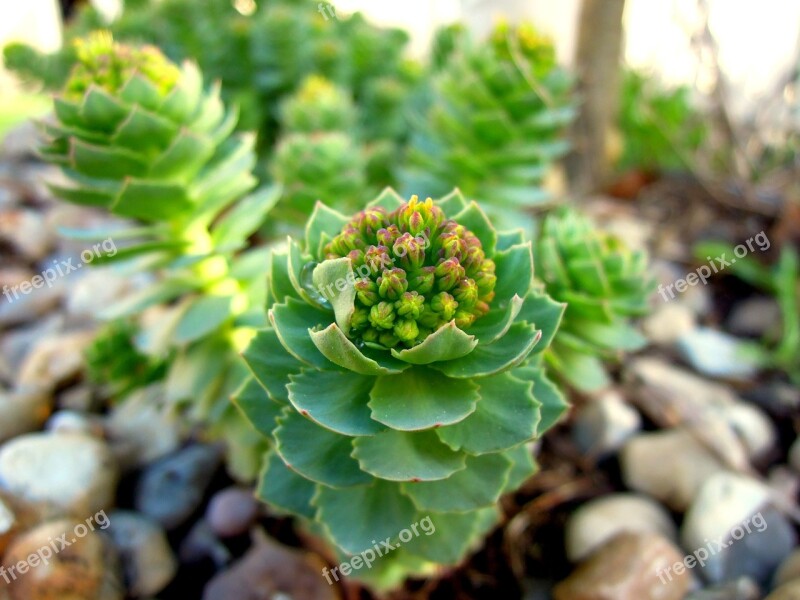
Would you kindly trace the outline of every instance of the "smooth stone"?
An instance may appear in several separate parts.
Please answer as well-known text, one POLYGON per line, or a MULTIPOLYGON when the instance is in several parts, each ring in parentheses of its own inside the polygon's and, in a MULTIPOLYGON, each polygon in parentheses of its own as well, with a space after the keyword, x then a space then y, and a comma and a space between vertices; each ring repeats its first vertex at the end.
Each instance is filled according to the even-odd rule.
POLYGON ((792 445, 789 451, 788 456, 788 464, 798 473, 800 473, 800 437, 798 437, 792 445))
POLYGON ((41 212, 23 208, 18 208, 8 211, 0 212, 0 241, 10 244, 27 262, 37 262, 45 257, 54 245, 55 234, 46 226, 44 217, 41 212))
POLYGON ((104 429, 102 424, 97 416, 78 411, 70 410, 59 410, 51 416, 45 425, 45 429, 53 433, 62 434, 82 434, 96 437, 102 439, 104 436, 104 429))
POLYGON ((796 548, 781 564, 775 574, 773 581, 773 587, 777 588, 796 579, 800 580, 800 548, 796 548))
POLYGON ((212 530, 221 538, 232 537, 246 533, 259 515, 259 505, 254 496, 253 490, 234 486, 219 491, 212 497, 206 512, 206 518, 212 530))
POLYGON ((760 337, 780 327, 781 319, 779 306, 773 298, 756 298, 750 298, 736 304, 726 320, 726 327, 729 332, 737 336, 760 337))
POLYGON ((683 559, 678 550, 667 540, 654 533, 622 533, 607 542, 598 549, 567 578, 554 588, 553 600, 640 600, 647 599, 670 600, 682 600, 691 584, 691 575, 685 571, 661 578, 656 575, 683 559))
POLYGON ((654 344, 665 346, 671 346, 683 335, 693 330, 696 326, 696 320, 694 312, 686 305, 678 301, 673 301, 664 305, 659 304, 652 314, 642 321, 642 329, 647 338, 654 344))
POLYGON ((739 576, 748 576, 760 583, 767 583, 780 563, 789 555, 797 541, 791 525, 784 516, 770 506, 771 492, 769 488, 757 480, 735 473, 721 473, 712 477, 703 485, 686 514, 681 530, 682 547, 691 554, 705 547, 709 556, 705 564, 697 569, 707 582, 720 583, 739 576), (719 543, 726 545, 720 549, 719 543))
POLYGON ((0 488, 34 506, 43 517, 51 517, 72 515, 82 519, 112 506, 115 498, 117 475, 116 465, 110 452, 103 442, 92 437, 78 434, 67 434, 33 433, 14 438, 0 448, 0 488))
POLYGON ((51 287, 31 288, 27 295, 17 288, 15 296, 13 287, 32 280, 34 273, 29 271, 12 268, 0 271, 0 290, 5 290, 4 286, 9 285, 8 294, 3 293, 0 299, 0 327, 9 327, 40 319, 54 310, 60 302, 63 296, 63 287, 55 285, 51 287))
POLYGON ((650 495, 676 511, 683 511, 688 507, 703 484, 713 475, 726 469, 725 465, 704 446, 687 430, 680 428, 651 433, 644 433, 636 436, 625 445, 620 454, 622 474, 626 486, 630 489, 650 495))
POLYGON ((20 435, 34 431, 40 428, 51 411, 53 401, 52 394, 47 390, 35 387, 19 391, 0 391, 0 444, 20 435))
POLYGON ((173 411, 165 405, 162 386, 153 385, 132 392, 123 403, 116 405, 106 417, 105 422, 110 445, 123 470, 127 470, 144 466, 169 454, 177 449, 181 441, 181 423, 173 411))
POLYGON ((67 312, 71 317, 86 319, 95 319, 99 313, 136 291, 137 287, 137 281, 141 279, 123 275, 114 269, 103 267, 93 267, 86 272, 69 291, 65 303, 67 312))
POLYGON ((749 347, 749 343, 719 331, 708 328, 699 328, 681 336, 677 343, 677 349, 684 359, 699 372, 707 376, 719 378, 743 381, 751 379, 756 375, 761 367, 758 357, 749 347))
POLYGON ((195 444, 170 455, 147 467, 143 473, 136 489, 135 498, 135 509, 154 519, 169 531, 184 523, 201 504, 207 487, 221 461, 221 453, 219 448, 209 445, 195 444))
POLYGON ((162 528, 149 518, 131 511, 114 511, 109 516, 111 526, 107 531, 119 553, 129 594, 137 598, 158 594, 172 581, 178 571, 178 564, 162 528))
POLYGON ((196 563, 209 559, 220 569, 229 563, 232 556, 230 551, 218 538, 205 519, 199 519, 192 527, 182 542, 179 549, 179 559, 182 564, 189 564, 196 563))
POLYGON ((752 403, 762 408, 771 414, 778 417, 787 418, 791 417, 796 414, 800 413, 800 390, 796 387, 780 381, 773 381, 757 386, 750 390, 743 392, 743 395, 752 403))
POLYGON ((120 585, 116 555, 110 543, 101 535, 96 532, 90 532, 79 538, 74 535, 77 524, 73 519, 62 519, 45 523, 16 537, 6 552, 3 564, 14 565, 24 561, 31 565, 24 574, 17 574, 17 578, 8 584, 9 600, 121 600, 124 596, 124 591, 120 585), (61 538, 65 533, 68 546, 62 548, 59 542, 54 542, 59 549, 46 562, 38 557, 33 561, 28 558, 47 547, 52 548, 50 542, 61 538))
POLYGON ((54 389, 73 380, 81 374, 84 368, 84 350, 94 340, 94 331, 78 331, 63 334, 50 338, 43 339, 35 345, 21 367, 18 382, 20 386, 31 385, 37 385, 54 389))
POLYGON ((800 579, 795 579, 788 583, 781 586, 768 595, 764 600, 800 600, 800 579))
POLYGON ((765 413, 755 406, 744 402, 739 402, 734 405, 723 407, 718 411, 719 415, 737 435, 744 445, 750 459, 754 461, 758 461, 769 455, 776 447, 778 438, 777 431, 773 422, 765 413))
POLYGON ((321 574, 325 565, 321 559, 315 555, 284 547, 269 539, 262 533, 255 536, 254 543, 244 556, 225 570, 220 572, 207 584, 203 594, 203 600, 261 600, 265 598, 276 598, 282 595, 286 597, 307 600, 336 600, 339 596, 336 586, 329 585, 321 574))
POLYGON ((566 551, 568 559, 573 562, 578 562, 606 542, 620 533, 656 533, 672 541, 677 541, 677 529, 668 512, 659 504, 647 497, 629 493, 619 493, 598 498, 581 505, 568 519, 565 530, 566 551))
POLYGON ((11 541, 19 525, 16 514, 10 504, 0 497, 0 557, 1 559, 8 545, 11 541))
POLYGON ((23 327, 19 327, 5 333, 0 340, 0 374, 9 381, 15 380, 27 355, 35 344, 43 338, 55 336, 63 330, 64 318, 61 314, 55 314, 23 327))
POLYGON ((611 391, 589 401, 578 412, 572 428, 572 436, 577 446, 582 453, 597 457, 603 457, 613 453, 617 450, 630 438, 641 429, 641 418, 638 412, 624 401, 618 392, 611 391))
POLYGON ((751 579, 746 577, 741 577, 739 579, 693 592, 688 595, 684 600, 760 600, 762 596, 758 584, 751 579))

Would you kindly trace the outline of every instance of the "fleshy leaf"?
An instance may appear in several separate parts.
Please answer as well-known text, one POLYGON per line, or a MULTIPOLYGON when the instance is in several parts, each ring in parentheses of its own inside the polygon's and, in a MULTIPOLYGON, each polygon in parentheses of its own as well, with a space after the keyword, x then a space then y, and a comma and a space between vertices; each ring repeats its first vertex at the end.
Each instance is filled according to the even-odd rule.
POLYGON ((275 304, 269 311, 269 318, 283 346, 295 357, 308 365, 321 369, 327 369, 331 367, 330 361, 320 353, 311 337, 309 330, 321 324, 330 322, 330 315, 314 308, 303 302, 288 297, 284 303, 275 304))
POLYGON ((296 297, 294 288, 291 283, 288 272, 288 252, 284 249, 272 251, 270 258, 270 264, 269 285, 275 302, 280 303, 284 303, 288 297, 296 297))
POLYGON ((491 223, 486 215, 474 200, 468 204, 466 208, 452 217, 456 222, 465 227, 475 234, 481 242, 483 249, 487 256, 491 256, 495 254, 497 239, 497 234, 491 223))
POLYGON ((459 512, 470 511, 496 503, 504 489, 513 463, 501 454, 486 454, 482 456, 471 456, 466 458, 466 468, 441 481, 410 483, 403 484, 403 491, 409 496, 420 511, 451 512, 459 512))
POLYGON ((92 177, 111 179, 122 179, 126 177, 138 177, 146 174, 146 164, 143 158, 134 152, 120 148, 108 148, 85 143, 75 138, 71 138, 70 143, 71 162, 74 168, 82 174, 92 177))
POLYGON ((553 352, 548 358, 560 374, 572 385, 580 391, 589 392, 600 390, 608 386, 611 382, 600 359, 592 355, 574 351, 561 347, 553 352))
POLYGON ((449 377, 463 378, 480 377, 490 375, 504 371, 519 365, 529 354, 541 337, 541 331, 537 331, 534 327, 523 323, 516 323, 509 328, 507 334, 493 343, 486 345, 480 345, 468 355, 462 358, 447 362, 435 363, 431 366, 439 370, 449 377))
POLYGON ((447 215, 454 215, 463 210, 467 207, 467 203, 461 191, 457 188, 452 190, 449 194, 437 200, 436 203, 447 215))
POLYGON ((321 202, 317 201, 305 229, 305 234, 306 250, 318 260, 322 259, 321 252, 321 239, 323 234, 327 234, 331 238, 340 232, 344 225, 349 221, 348 217, 330 208, 321 202))
POLYGON ((214 147, 208 140, 187 130, 183 130, 175 139, 171 145, 152 165, 148 175, 153 178, 188 183, 195 177, 214 152, 214 147))
POLYGON ((622 319, 618 319, 614 324, 606 324, 580 319, 573 319, 569 324, 571 330, 580 332, 582 337, 602 348, 610 350, 635 351, 644 347, 647 343, 646 338, 633 326, 627 323, 622 319))
POLYGON ((347 553, 356 554, 379 543, 379 541, 393 538, 415 521, 416 510, 411 500, 401 493, 397 484, 374 479, 371 485, 359 486, 343 489, 331 489, 320 486, 312 502, 317 508, 317 520, 324 524, 336 544, 347 553), (357 508, 357 518, 354 518, 354 508, 357 508))
POLYGON ((372 418, 396 430, 407 431, 414 431, 453 424, 463 420, 475 411, 476 403, 479 399, 478 388, 472 381, 450 379, 435 371, 424 368, 414 368, 397 375, 378 377, 370 393, 369 407, 372 411, 372 418))
POLYGON ((295 411, 293 407, 286 407, 282 415, 278 419, 278 426, 274 433, 276 444, 275 449, 289 467, 308 479, 330 487, 345 487, 368 483, 372 478, 361 470, 358 463, 350 456, 353 450, 351 438, 333 432, 318 425, 295 411))
POLYGON ((497 340, 506 334, 519 313, 523 305, 523 299, 516 295, 511 298, 505 309, 500 308, 492 310, 469 328, 469 333, 478 338, 480 344, 489 344, 497 340))
POLYGON ((394 481, 430 481, 445 479, 465 467, 465 455, 452 450, 442 443, 433 431, 406 432, 389 430, 370 437, 356 438, 353 444, 354 448, 353 457, 357 459, 363 470, 379 478, 394 481))
POLYGON ((359 349, 346 337, 337 324, 333 323, 325 329, 318 331, 309 330, 308 334, 312 342, 323 356, 333 363, 347 370, 364 375, 387 375, 400 373, 409 366, 386 355, 379 357, 377 352, 371 356, 367 355, 367 349, 359 349))
POLYGON ((270 450, 265 457, 264 468, 260 475, 255 495, 261 500, 280 510, 312 519, 314 515, 315 510, 311 502, 318 486, 311 481, 301 476, 286 466, 277 452, 270 450))
POLYGON ((517 446, 504 453, 504 456, 512 462, 512 466, 503 493, 509 493, 517 490, 520 486, 537 472, 538 467, 535 461, 529 444, 525 443, 517 446))
POLYGON ((113 144, 139 152, 147 153, 167 147, 179 130, 175 124, 136 105, 126 119, 116 131, 111 140, 113 144))
POLYGON ((424 365, 439 361, 453 360, 465 356, 474 350, 478 343, 474 335, 466 333, 457 327, 455 321, 450 321, 428 337, 421 343, 414 347, 399 351, 392 349, 392 356, 405 362, 417 365, 424 365))
POLYGON ((157 222, 167 220, 191 209, 193 204, 186 193, 186 188, 180 185, 133 179, 127 179, 120 194, 111 208, 115 214, 148 222, 157 222))
POLYGON ((381 192, 379 196, 372 201, 366 206, 371 207, 383 207, 388 211, 392 211, 400 207, 406 202, 394 189, 387 187, 381 192))
POLYGON ((525 380, 530 380, 534 382, 533 394, 537 401, 541 403, 540 411, 541 419, 538 424, 536 437, 539 437, 557 423, 567 410, 569 406, 563 395, 555 384, 548 379, 546 372, 543 368, 526 365, 514 371, 514 375, 525 380))
POLYGON ((409 552, 435 562, 447 564, 457 562, 471 549, 476 549, 483 537, 498 521, 498 511, 494 506, 467 513, 434 513, 429 515, 436 532, 430 535, 422 535, 414 537, 404 546, 409 552))
POLYGON ((540 406, 535 397, 535 387, 533 381, 520 379, 509 373, 478 379, 480 399, 475 412, 462 422, 435 431, 441 440, 453 449, 462 450, 471 454, 482 454, 502 451, 529 440, 535 436, 540 418, 540 406))
POLYGON ((542 331, 542 336, 534 351, 538 353, 547 348, 550 344, 557 332, 566 308, 566 304, 558 303, 545 294, 531 293, 526 297, 518 318, 520 321, 524 321, 542 331))
POLYGON ((355 276, 350 258, 345 257, 336 259, 326 260, 316 266, 312 275, 313 284, 319 295, 327 299, 333 308, 337 324, 345 335, 349 334, 351 318, 355 310, 356 291, 354 286, 355 276))
POLYGON ((266 328, 257 332, 244 352, 243 357, 256 378, 269 393, 271 398, 283 404, 290 403, 286 387, 290 375, 300 373, 303 364, 286 351, 280 342, 276 332, 271 328, 266 328))
POLYGON ((521 229, 514 229, 514 230, 498 232, 497 237, 496 251, 504 251, 514 245, 522 244, 524 240, 524 231, 521 229))
POLYGON ((353 373, 306 370, 297 375, 290 376, 291 382, 288 386, 289 399, 298 411, 312 419, 319 424, 338 433, 350 436, 371 435, 379 432, 385 428, 370 417, 370 411, 367 405, 370 390, 375 378, 358 375, 353 373))
POLYGON ((258 432, 268 438, 272 438, 273 432, 277 425, 276 418, 281 414, 283 405, 270 398, 267 392, 254 377, 249 377, 232 396, 231 401, 249 421, 258 432))
MULTIPOLYGON (((98 130, 108 133, 113 131, 128 115, 130 109, 108 92, 92 84, 89 90, 85 95, 79 110, 80 117, 83 122, 82 127, 88 130, 98 130)), ((69 124, 70 121, 63 121, 69 124)))
POLYGON ((216 247, 232 246, 237 247, 244 244, 249 237, 258 230, 264 220, 265 216, 276 203, 280 197, 280 187, 276 185, 269 185, 261 188, 240 201, 214 225, 212 236, 216 247))
POLYGON ((189 343, 202 337, 216 330, 231 317, 232 296, 216 296, 210 295, 197 297, 183 314, 174 331, 174 341, 179 344, 189 343))
POLYGON ((531 243, 528 242, 512 246, 506 250, 495 254, 494 259, 496 266, 497 283, 495 288, 496 298, 502 302, 516 295, 524 298, 533 285, 533 263, 531 243))

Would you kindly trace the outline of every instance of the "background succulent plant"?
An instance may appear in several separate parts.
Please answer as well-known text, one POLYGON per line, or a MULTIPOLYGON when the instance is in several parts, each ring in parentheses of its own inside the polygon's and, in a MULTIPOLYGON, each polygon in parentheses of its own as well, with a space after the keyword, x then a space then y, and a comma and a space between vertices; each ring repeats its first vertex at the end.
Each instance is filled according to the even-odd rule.
POLYGON ((556 65, 552 42, 529 25, 511 26, 501 22, 494 30, 488 43, 480 45, 473 43, 464 32, 451 28, 438 36, 436 59, 440 64, 428 113, 424 118, 415 120, 408 156, 408 166, 401 175, 404 190, 424 189, 435 194, 444 194, 455 183, 467 197, 479 200, 492 218, 502 227, 518 227, 525 210, 549 199, 542 187, 542 182, 554 160, 565 154, 568 148, 563 129, 574 119, 575 109, 570 96, 572 78, 556 65))
POLYGON ((563 208, 546 218, 539 234, 535 255, 537 277, 541 279, 548 294, 567 306, 559 335, 547 352, 548 362, 554 371, 576 388, 586 391, 602 388, 610 382, 602 361, 617 356, 620 352, 638 350, 647 342, 631 321, 632 317, 646 314, 649 308, 648 301, 654 289, 654 281, 648 274, 647 258, 643 252, 631 251, 621 239, 597 229, 588 218, 574 210, 563 208))
POLYGON ((435 202, 403 199, 389 189, 351 219, 319 203, 306 227, 304 244, 290 239, 286 248, 272 253, 269 280, 269 326, 259 332, 243 355, 255 376, 236 393, 234 402, 271 443, 259 485, 260 498, 298 517, 329 538, 341 554, 356 554, 429 515, 438 533, 410 540, 360 576, 379 587, 393 585, 410 574, 427 572, 433 565, 457 563, 498 520, 497 498, 517 488, 536 468, 527 444, 553 425, 567 405, 542 371, 541 354, 555 334, 564 307, 534 291, 531 245, 523 241, 521 232, 497 233, 479 207, 455 193, 435 202))
POLYGON ((246 373, 236 354, 264 319, 259 307, 266 293, 257 264, 265 260, 265 250, 244 251, 248 237, 257 229, 277 198, 277 189, 265 188, 243 198, 256 184, 251 171, 255 161, 252 137, 232 135, 237 114, 225 110, 216 87, 205 93, 198 69, 188 62, 180 69, 154 48, 131 47, 115 43, 109 34, 99 33, 77 44, 78 61, 62 93, 55 98, 55 121, 41 124, 48 139, 40 152, 48 161, 61 165, 69 184, 51 186, 55 194, 70 202, 99 207, 139 223, 105 230, 71 232, 76 237, 96 239, 108 236, 126 244, 111 259, 125 269, 155 271, 161 275, 155 282, 104 311, 105 318, 135 317, 149 307, 160 306, 159 315, 136 336, 138 351, 155 357, 173 356, 164 379, 167 401, 190 407, 189 415, 233 432, 225 437, 245 454, 252 451, 243 444, 247 436, 237 412, 229 408, 228 395, 237 388, 246 373))

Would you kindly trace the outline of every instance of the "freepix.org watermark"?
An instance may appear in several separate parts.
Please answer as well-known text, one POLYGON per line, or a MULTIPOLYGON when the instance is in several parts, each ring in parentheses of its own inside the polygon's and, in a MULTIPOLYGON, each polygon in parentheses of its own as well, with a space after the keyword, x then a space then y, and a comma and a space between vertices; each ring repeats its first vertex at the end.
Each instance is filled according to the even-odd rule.
POLYGON ((20 294, 26 295, 35 289, 39 289, 46 286, 50 288, 58 278, 66 276, 72 272, 80 269, 85 264, 91 263, 96 258, 102 255, 112 257, 117 254, 117 247, 110 237, 81 252, 80 261, 76 263, 74 256, 64 260, 53 260, 50 267, 46 268, 38 275, 33 276, 30 281, 25 281, 16 285, 4 285, 2 293, 9 303, 20 298, 20 294))
POLYGON ((437 530, 429 515, 399 532, 398 536, 399 541, 392 543, 390 536, 379 543, 372 539, 373 548, 369 548, 351 557, 349 561, 344 562, 330 570, 326 567, 322 569, 322 573, 329 585, 333 585, 332 574, 335 581, 340 581, 337 571, 344 576, 349 576, 351 572, 366 567, 368 570, 377 559, 400 547, 401 545, 420 535, 420 528, 426 536, 432 535, 437 530))
POLYGON ((706 545, 685 556, 683 560, 661 569, 656 572, 663 585, 672 580, 673 574, 680 575, 685 571, 699 565, 702 569, 710 557, 727 548, 748 534, 755 532, 761 533, 767 529, 768 525, 761 512, 760 512, 735 527, 729 532, 730 538, 726 543, 723 537, 713 540, 705 539, 706 545))
POLYGON ((701 282, 706 285, 709 277, 736 263, 736 258, 742 258, 750 252, 755 251, 754 242, 762 252, 768 250, 772 244, 763 230, 743 243, 734 247, 733 251, 734 257, 728 258, 726 253, 714 258, 706 256, 708 263, 700 266, 693 272, 688 274, 684 279, 680 279, 668 285, 660 284, 658 288, 659 293, 665 302, 675 298, 675 292, 684 293, 690 286, 694 286, 701 282))
POLYGON ((26 559, 7 567, 0 564, 0 575, 6 584, 10 584, 21 576, 41 565, 48 565, 51 559, 63 550, 78 542, 82 538, 86 537, 91 532, 95 531, 96 527, 103 530, 109 527, 111 523, 104 510, 86 519, 85 522, 76 524, 72 532, 72 537, 67 539, 70 533, 66 532, 57 538, 49 538, 47 544, 42 546, 35 552, 28 555, 26 559))

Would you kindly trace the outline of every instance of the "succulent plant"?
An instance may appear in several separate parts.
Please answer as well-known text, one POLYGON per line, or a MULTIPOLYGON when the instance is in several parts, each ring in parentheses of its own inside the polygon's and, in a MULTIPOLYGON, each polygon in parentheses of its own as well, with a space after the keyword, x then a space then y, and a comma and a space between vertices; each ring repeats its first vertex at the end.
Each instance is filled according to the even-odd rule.
POLYGON ((654 290, 654 279, 648 275, 647 257, 643 252, 631 251, 622 240, 596 228, 588 218, 571 209, 562 209, 545 219, 537 243, 535 257, 537 277, 543 281, 546 293, 567 306, 559 335, 548 351, 547 359, 552 369, 578 389, 588 391, 599 389, 610 383, 602 361, 618 356, 621 352, 639 350, 647 342, 631 321, 632 317, 644 315, 649 311, 649 298, 654 290))
POLYGON ((311 76, 303 83, 295 94, 289 96, 282 106, 283 121, 285 134, 277 143, 270 170, 274 179, 282 184, 284 193, 274 213, 274 225, 286 229, 277 233, 290 233, 301 230, 312 211, 317 200, 327 197, 336 209, 348 212, 356 210, 367 198, 367 162, 366 149, 353 134, 357 127, 358 115, 352 100, 344 89, 319 76, 311 76))
POLYGON ((531 243, 523 241, 522 231, 498 233, 478 206, 456 192, 438 201, 405 200, 388 189, 351 219, 319 203, 306 226, 304 243, 289 240, 285 249, 272 253, 269 276, 268 327, 258 332, 243 355, 254 376, 234 395, 234 402, 271 443, 259 486, 259 496, 276 508, 297 516, 313 530, 324 534, 342 556, 366 552, 383 539, 400 547, 357 575, 377 587, 390 587, 411 574, 425 574, 437 565, 458 563, 498 521, 497 498, 518 488, 536 469, 528 444, 556 422, 567 405, 543 373, 541 354, 555 334, 564 306, 534 291, 531 243), (398 541, 400 531, 428 516, 437 533, 398 541))
POLYGON ((568 73, 556 66, 552 42, 529 25, 510 26, 501 22, 494 30, 488 44, 474 45, 464 32, 450 28, 437 37, 437 60, 440 64, 434 83, 433 99, 425 118, 413 120, 412 138, 408 153, 408 166, 401 175, 404 190, 426 189, 435 194, 445 193, 455 183, 467 197, 478 200, 497 224, 503 227, 519 227, 526 208, 544 203, 549 197, 541 185, 554 160, 562 156, 569 148, 563 130, 574 119, 575 111, 570 95, 572 83, 568 73))
POLYGON ((133 47, 117 44, 108 33, 97 33, 76 45, 78 60, 63 90, 54 100, 56 121, 41 124, 49 139, 40 152, 49 161, 62 166, 69 184, 51 186, 56 195, 70 202, 107 209, 110 213, 137 221, 132 225, 72 233, 79 238, 97 239, 108 236, 124 244, 109 261, 124 262, 124 268, 158 273, 157 281, 102 311, 105 318, 134 318, 153 306, 159 313, 147 323, 141 322, 136 349, 150 356, 172 356, 164 378, 167 401, 188 406, 191 417, 233 430, 228 436, 233 448, 239 438, 235 421, 239 413, 229 407, 228 395, 239 386, 246 372, 236 355, 265 317, 259 308, 267 294, 257 266, 267 256, 264 250, 245 250, 249 236, 258 229, 265 215, 277 200, 277 189, 266 188, 244 197, 256 183, 251 171, 255 161, 252 137, 232 136, 237 114, 225 110, 216 87, 205 93, 198 69, 188 62, 180 69, 153 47, 133 47))

